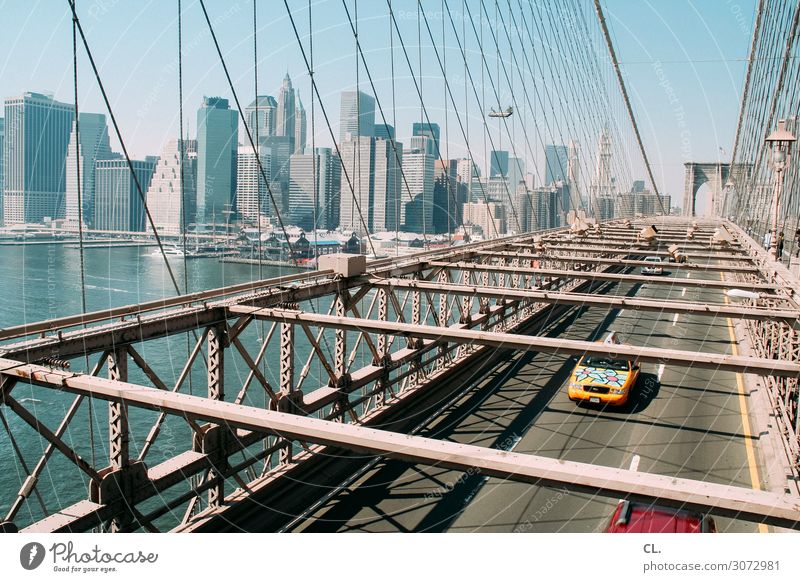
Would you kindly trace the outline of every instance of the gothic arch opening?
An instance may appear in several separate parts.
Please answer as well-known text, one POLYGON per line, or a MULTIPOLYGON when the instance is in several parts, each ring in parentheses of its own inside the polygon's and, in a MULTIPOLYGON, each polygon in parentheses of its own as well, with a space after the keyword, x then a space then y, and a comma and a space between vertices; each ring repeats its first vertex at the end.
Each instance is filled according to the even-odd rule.
POLYGON ((695 197, 695 210, 694 215, 698 217, 708 217, 712 215, 712 205, 713 191, 709 182, 704 182, 697 190, 695 197))

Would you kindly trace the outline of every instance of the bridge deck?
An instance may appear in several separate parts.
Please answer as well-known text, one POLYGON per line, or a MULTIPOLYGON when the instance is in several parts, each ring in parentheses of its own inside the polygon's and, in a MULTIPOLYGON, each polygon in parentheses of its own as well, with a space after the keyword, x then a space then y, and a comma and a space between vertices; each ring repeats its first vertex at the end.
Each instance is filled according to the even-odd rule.
MULTIPOLYGON (((750 488, 760 472, 749 457, 748 446, 758 447, 758 438, 746 427, 742 408, 749 400, 749 393, 742 394, 735 372, 645 365, 635 401, 625 411, 579 407, 567 399, 566 387, 575 359, 542 354, 518 354, 480 383, 425 430, 427 434, 459 442, 627 469, 634 454, 641 456, 640 470, 750 488)), ((300 531, 601 531, 614 511, 614 500, 483 477, 479 472, 461 472, 392 461, 383 461, 296 526, 300 531)), ((591 309, 574 311, 550 330, 565 338, 587 340, 609 329, 620 331, 628 342, 652 347, 693 349, 718 353, 733 353, 728 319, 627 311, 607 313, 591 309)), ((663 299, 718 300, 719 290, 623 284, 608 293, 663 299)), ((718 518, 720 531, 758 531, 758 524, 718 518)), ((697 274, 705 280, 719 280, 714 273, 697 274)), ((258 524, 245 523, 246 530, 258 524)))

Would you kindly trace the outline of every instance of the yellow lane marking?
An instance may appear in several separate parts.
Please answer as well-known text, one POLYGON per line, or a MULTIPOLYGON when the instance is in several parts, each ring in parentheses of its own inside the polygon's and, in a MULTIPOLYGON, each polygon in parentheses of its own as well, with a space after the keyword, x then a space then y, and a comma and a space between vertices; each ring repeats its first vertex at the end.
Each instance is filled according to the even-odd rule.
MULTIPOLYGON (((743 379, 741 374, 737 372, 736 377, 738 392, 738 397, 743 428, 743 432, 745 436, 745 446, 752 488, 756 490, 761 490, 754 448, 751 441, 751 429, 747 410, 746 393, 743 379)), ((726 318, 731 344, 732 352, 734 356, 738 356, 737 340, 735 335, 733 323, 730 318, 726 318)), ((759 533, 768 533, 769 530, 765 524, 758 524, 759 533)), ((725 304, 729 303, 728 297, 724 296, 725 304)), ((721 273, 719 278, 723 278, 721 273)))

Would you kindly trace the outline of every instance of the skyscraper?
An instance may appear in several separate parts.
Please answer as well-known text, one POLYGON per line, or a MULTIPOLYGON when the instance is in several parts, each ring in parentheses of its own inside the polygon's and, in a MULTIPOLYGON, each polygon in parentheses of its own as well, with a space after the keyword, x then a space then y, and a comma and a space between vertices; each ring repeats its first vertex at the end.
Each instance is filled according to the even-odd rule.
POLYGON ((506 230, 504 208, 500 203, 478 201, 478 202, 464 203, 463 210, 464 223, 476 226, 480 228, 485 238, 493 238, 505 234, 506 230))
POLYGON ((555 145, 551 144, 545 146, 545 186, 548 186, 557 181, 568 181, 568 166, 569 162, 568 147, 561 145, 555 145))
POLYGON ((535 214, 533 211, 530 193, 524 181, 519 181, 516 186, 514 196, 514 203, 520 226, 520 232, 527 232, 534 230, 535 220, 535 214))
POLYGON ((294 150, 294 137, 274 135, 264 139, 262 143, 268 150, 270 165, 270 188, 281 213, 289 211, 290 158, 294 150))
POLYGON ((3 204, 4 182, 4 169, 3 154, 5 134, 4 118, 0 118, 0 225, 3 225, 3 204))
POLYGON ((408 148, 410 150, 420 150, 429 155, 435 159, 438 159, 434 153, 436 151, 434 139, 423 134, 410 137, 408 148))
POLYGON ((431 156, 432 154, 435 160, 440 158, 440 126, 436 123, 418 122, 414 122, 412 126, 412 136, 424 136, 430 138, 431 156))
POLYGON ((197 191, 196 222, 202 224, 227 223, 236 187, 236 171, 238 140, 238 121, 236 111, 231 110, 227 99, 216 97, 204 97, 202 106, 197 111, 197 156, 198 178, 197 191))
POLYGON ((400 230, 401 225, 400 216, 403 206, 401 197, 403 180, 403 165, 404 161, 403 144, 392 140, 374 139, 374 149, 375 163, 374 172, 373 223, 375 232, 400 230))
POLYGON ((295 116, 296 112, 295 93, 288 72, 287 72, 278 93, 277 106, 277 112, 275 130, 276 135, 281 136, 290 137, 295 140, 296 122, 295 116))
POLYGON ((365 234, 365 230, 376 232, 399 229, 399 215, 402 209, 400 197, 402 179, 401 174, 401 164, 403 163, 402 144, 388 140, 379 139, 369 136, 360 136, 349 134, 340 146, 342 168, 340 194, 340 227, 348 231, 354 231, 361 235, 365 234))
POLYGON ((425 233, 433 233, 433 200, 434 178, 434 159, 427 144, 432 143, 432 138, 418 136, 412 139, 422 140, 421 147, 404 150, 403 155, 403 173, 405 178, 402 191, 403 213, 401 220, 404 230, 408 232, 425 233))
POLYGON ((317 148, 317 154, 296 154, 292 156, 290 166, 290 202, 292 222, 307 230, 316 228, 333 229, 338 225, 338 212, 334 213, 334 207, 338 202, 341 180, 341 164, 330 148, 317 148))
POLYGON ((372 220, 372 205, 374 198, 374 146, 375 138, 368 136, 361 136, 348 133, 340 145, 342 167, 340 193, 340 227, 346 231, 353 231, 362 236, 374 230, 372 220))
POLYGON ((614 212, 615 181, 611 174, 611 140, 606 129, 604 128, 599 139, 596 171, 590 191, 590 214, 599 220, 613 218, 614 212))
POLYGON ((318 195, 322 206, 321 210, 322 222, 318 227, 333 230, 339 226, 339 209, 341 194, 341 180, 342 164, 340 159, 332 148, 317 148, 320 172, 319 183, 320 192, 318 195))
POLYGON ((197 142, 193 140, 183 140, 181 146, 176 138, 166 144, 156 166, 146 195, 147 205, 156 228, 160 232, 175 234, 181 233, 185 227, 192 222, 195 215, 197 197, 196 193, 197 173, 197 142), (181 193, 181 148, 183 152, 183 197, 181 193))
POLYGON ((26 91, 22 96, 10 98, 5 101, 4 178, 4 224, 39 223, 46 217, 57 217, 64 212, 64 205, 66 156, 74 115, 73 105, 61 103, 46 95, 26 91))
POLYGON ((554 207, 557 201, 555 192, 550 187, 539 187, 531 191, 529 195, 531 204, 530 208, 529 231, 552 228, 558 224, 554 224, 554 207))
POLYGON ((456 173, 462 184, 464 184, 467 190, 467 201, 472 202, 479 200, 483 200, 482 191, 477 187, 473 192, 473 182, 480 179, 480 168, 468 158, 455 160, 456 166, 456 173))
POLYGON ((439 233, 453 232, 462 222, 462 204, 468 201, 467 194, 467 184, 462 182, 458 176, 459 160, 435 160, 434 167, 433 214, 433 226, 434 232, 439 233))
POLYGON ((582 203, 582 193, 580 188, 579 175, 579 152, 580 146, 578 142, 574 140, 570 140, 568 152, 569 156, 568 169, 568 182, 572 198, 579 207, 582 203))
POLYGON ((314 154, 293 154, 290 159, 289 207, 290 211, 288 219, 290 223, 307 230, 314 228, 314 223, 318 219, 319 203, 319 170, 314 154))
POLYGON ((375 99, 367 94, 360 91, 344 91, 341 93, 340 124, 339 140, 341 144, 345 139, 347 133, 357 136, 375 136, 375 99))
POLYGON ((275 130, 277 111, 277 103, 274 97, 267 95, 263 95, 254 100, 245 110, 245 122, 255 142, 269 136, 275 135, 275 130), (256 124, 258 128, 258 135, 256 135, 256 124))
POLYGON ((294 154, 303 154, 306 146, 306 131, 307 127, 306 122, 306 113, 299 96, 299 92, 297 92, 296 97, 295 127, 294 138, 294 154))
MULTIPOLYGON (((111 160, 97 160, 95 168, 94 198, 92 223, 96 229, 105 230, 142 232, 146 230, 146 217, 143 203, 127 161, 123 159, 113 159, 111 160)), ((131 164, 143 192, 147 192, 155 167, 152 161, 131 160, 131 164)))
POLYGON ((395 139, 395 130, 393 126, 389 124, 376 124, 374 130, 375 137, 387 140, 395 139))
POLYGON ((271 202, 265 178, 270 180, 271 164, 269 149, 260 145, 258 158, 250 145, 238 147, 237 179, 236 186, 236 207, 241 218, 253 222, 259 221, 259 215, 271 215, 271 202), (260 172, 263 167, 264 175, 260 172), (261 163, 259 168, 259 158, 261 163))
MULTIPOLYGON (((95 173, 97 160, 109 160, 114 158, 111 151, 105 115, 93 113, 79 113, 79 122, 76 134, 76 124, 73 123, 67 154, 66 171, 66 212, 65 217, 70 226, 77 226, 81 216, 85 226, 92 227, 94 219, 95 173), (82 207, 82 213, 79 215, 78 194, 79 176, 82 207), (75 159, 78 153, 76 136, 79 132, 80 138, 80 160, 75 159), (80 173, 77 171, 80 164, 80 173)), ((143 192, 147 188, 142 184, 143 192)))
POLYGON ((525 160, 523 158, 513 157, 509 157, 508 170, 508 179, 510 190, 514 192, 519 182, 525 180, 526 168, 525 160))
POLYGON ((509 152, 502 150, 492 150, 490 158, 490 172, 489 177, 502 176, 508 176, 509 158, 509 152))

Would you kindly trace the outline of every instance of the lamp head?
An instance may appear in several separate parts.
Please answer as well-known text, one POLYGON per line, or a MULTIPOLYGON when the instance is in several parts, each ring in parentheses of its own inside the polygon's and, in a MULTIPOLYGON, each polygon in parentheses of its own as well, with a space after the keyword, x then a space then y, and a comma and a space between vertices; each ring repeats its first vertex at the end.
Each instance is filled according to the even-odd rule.
POLYGON ((778 128, 768 136, 765 141, 773 150, 773 160, 776 165, 785 162, 786 156, 790 151, 792 144, 796 141, 796 137, 786 129, 786 121, 782 119, 778 123, 778 128))

